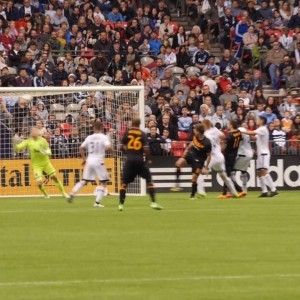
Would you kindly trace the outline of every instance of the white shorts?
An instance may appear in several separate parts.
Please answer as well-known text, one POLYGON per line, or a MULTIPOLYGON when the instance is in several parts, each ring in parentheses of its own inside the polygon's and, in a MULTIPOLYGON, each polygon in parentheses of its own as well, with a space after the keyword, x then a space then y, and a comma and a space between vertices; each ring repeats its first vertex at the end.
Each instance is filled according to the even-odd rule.
POLYGON ((210 165, 209 163, 209 168, 217 172, 225 172, 225 160, 223 154, 219 153, 221 154, 216 155, 212 155, 211 158, 210 165))
POLYGON ((269 169, 270 163, 270 154, 261 154, 257 156, 256 169, 269 169))
POLYGON ((241 171, 247 171, 248 168, 250 164, 251 159, 252 159, 251 157, 241 156, 238 155, 235 162, 234 169, 234 170, 241 171))
POLYGON ((90 181, 97 179, 101 181, 107 181, 109 180, 109 176, 106 168, 103 162, 98 162, 92 161, 88 162, 88 160, 84 168, 83 175, 83 180, 90 181))

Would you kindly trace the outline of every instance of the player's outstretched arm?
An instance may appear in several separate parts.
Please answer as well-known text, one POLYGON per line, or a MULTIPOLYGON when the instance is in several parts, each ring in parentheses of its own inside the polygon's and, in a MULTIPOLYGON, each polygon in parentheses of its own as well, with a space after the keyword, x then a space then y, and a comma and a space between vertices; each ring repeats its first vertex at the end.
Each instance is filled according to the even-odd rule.
POLYGON ((27 140, 25 140, 20 143, 16 145, 15 146, 15 150, 17 151, 21 151, 26 148, 27 148, 27 140))
POLYGON ((243 131, 240 133, 245 134, 250 136, 254 136, 258 134, 254 131, 243 131))

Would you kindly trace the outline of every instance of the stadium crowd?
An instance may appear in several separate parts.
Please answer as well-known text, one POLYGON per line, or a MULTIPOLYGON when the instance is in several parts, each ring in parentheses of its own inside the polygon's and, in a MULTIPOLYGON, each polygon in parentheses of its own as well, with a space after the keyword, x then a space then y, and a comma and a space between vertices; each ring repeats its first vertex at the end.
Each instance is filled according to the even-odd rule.
MULTIPOLYGON (((135 0, 106 1, 102 0, 85 1, 81 0, 25 0, 21 1, 3 0, 0 5, 0 87, 12 87, 78 86, 96 84, 108 84, 117 86, 142 85, 145 90, 145 104, 146 128, 152 155, 172 155, 172 141, 190 141, 193 125, 207 118, 217 127, 225 131, 230 120, 237 119, 251 130, 255 130, 258 116, 263 115, 267 117, 274 153, 299 153, 300 119, 296 96, 300 87, 300 1, 254 0, 247 1, 229 0, 183 0, 173 3, 179 15, 190 20, 194 25, 190 31, 173 21, 169 2, 162 0, 145 1, 135 0), (221 48, 223 53, 220 57, 212 55, 213 45, 221 48), (265 90, 266 85, 278 93, 268 95, 265 90), (287 148, 287 140, 292 141, 287 148)), ((129 125, 138 108, 121 99, 116 107, 115 94, 109 92, 99 95, 92 93, 81 93, 64 96, 63 92, 58 97, 40 96, 30 101, 17 94, 2 97, 0 114, 1 124, 1 149, 1 158, 16 157, 12 145, 27 137, 29 126, 37 126, 50 142, 54 158, 76 157, 79 143, 91 132, 94 119, 101 119, 106 125, 107 132, 112 138, 121 134, 129 125)))

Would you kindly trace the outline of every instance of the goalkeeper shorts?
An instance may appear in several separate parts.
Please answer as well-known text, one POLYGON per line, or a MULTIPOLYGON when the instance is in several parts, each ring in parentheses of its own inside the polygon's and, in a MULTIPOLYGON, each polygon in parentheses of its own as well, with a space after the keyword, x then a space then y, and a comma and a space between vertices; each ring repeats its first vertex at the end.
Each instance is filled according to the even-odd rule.
POLYGON ((33 169, 33 173, 36 180, 37 181, 42 181, 43 179, 43 174, 50 176, 51 176, 55 175, 56 171, 52 164, 50 163, 47 164, 43 166, 37 167, 39 166, 34 166, 33 169))

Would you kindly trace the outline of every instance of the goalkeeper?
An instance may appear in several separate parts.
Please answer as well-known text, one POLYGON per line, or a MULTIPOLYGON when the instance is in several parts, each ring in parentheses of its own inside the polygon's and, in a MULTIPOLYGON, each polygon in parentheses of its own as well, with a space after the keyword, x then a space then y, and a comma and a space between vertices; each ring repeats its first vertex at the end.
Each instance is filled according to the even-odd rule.
POLYGON ((67 200, 69 197, 60 181, 56 176, 56 172, 50 161, 51 150, 50 149, 48 143, 44 138, 40 136, 40 132, 38 128, 32 126, 30 133, 30 137, 14 147, 16 151, 20 151, 24 149, 24 148, 28 148, 30 152, 30 155, 33 172, 39 188, 44 195, 45 198, 50 198, 43 184, 43 172, 51 178, 62 194, 67 200))

